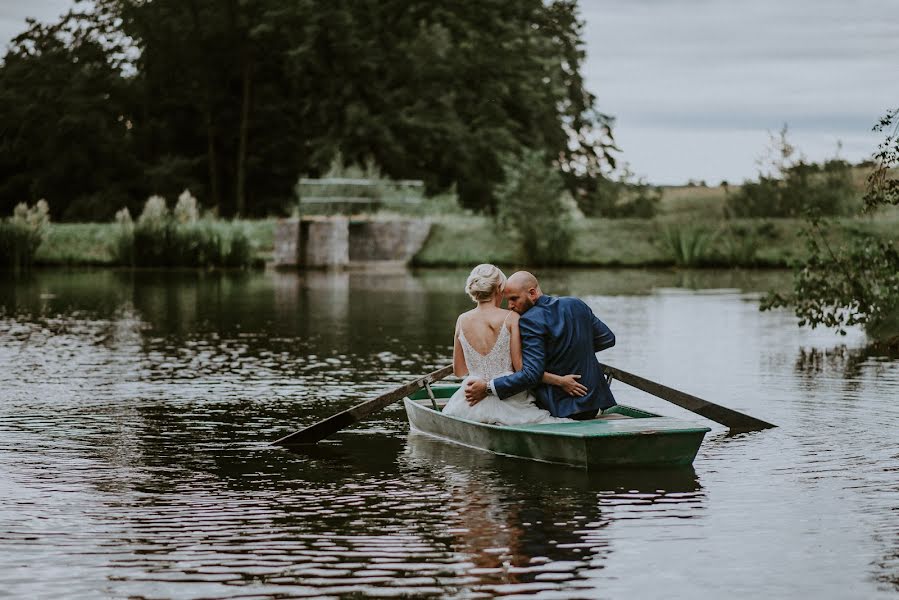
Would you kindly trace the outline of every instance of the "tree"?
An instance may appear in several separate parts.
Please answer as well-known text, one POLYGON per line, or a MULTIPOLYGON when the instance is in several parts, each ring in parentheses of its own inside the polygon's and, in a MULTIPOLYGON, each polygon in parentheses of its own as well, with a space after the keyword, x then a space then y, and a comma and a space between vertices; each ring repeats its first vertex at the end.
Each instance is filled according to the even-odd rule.
POLYGON ((54 213, 65 220, 101 216, 111 217, 119 204, 133 193, 132 184, 138 170, 132 151, 130 88, 122 77, 123 52, 109 23, 96 14, 71 11, 55 25, 43 25, 31 19, 26 31, 14 38, 0 68, 0 213, 7 213, 19 202, 47 198, 54 213))
POLYGON ((498 207, 497 224, 518 242, 528 263, 538 265, 552 265, 565 263, 573 242, 573 214, 576 209, 575 203, 565 188, 564 182, 556 166, 551 163, 543 152, 526 150, 519 156, 509 156, 504 162, 504 179, 497 189, 498 207))
POLYGON ((4 131, 16 130, 15 143, 0 148, 0 169, 13 180, 0 189, 0 201, 6 205, 46 195, 52 207, 69 200, 56 197, 74 191, 84 211, 108 218, 125 203, 134 211, 152 193, 171 198, 189 187, 204 205, 224 215, 260 216, 287 210, 298 174, 321 175, 339 152, 350 163, 373 161, 392 179, 423 179, 431 193, 455 186, 465 206, 491 211, 495 208, 494 187, 504 178, 501 157, 528 148, 543 152, 562 169, 569 191, 592 186, 606 163, 612 164, 611 119, 598 112, 579 72, 585 55, 575 0, 460 0, 449 4, 417 0, 291 0, 95 0, 51 28, 33 24, 0 67, 4 131), (15 111, 35 111, 41 115, 18 133, 22 115, 15 111), (43 107, 32 101, 36 92, 46 95, 65 90, 43 107), (74 151, 75 141, 92 149, 86 154, 74 151))
MULTIPOLYGON (((789 294, 769 293, 762 303, 762 310, 792 305, 801 325, 832 327, 843 335, 847 326, 862 325, 875 345, 899 348, 899 247, 896 240, 882 240, 857 232, 843 246, 834 246, 830 234, 833 226, 814 211, 807 214, 806 238, 809 257, 804 263, 797 265, 793 292, 789 294)), ((896 204, 898 185, 893 170, 899 166, 899 138, 895 135, 899 122, 899 108, 888 112, 874 130, 889 132, 875 155, 876 160, 865 199, 867 212, 875 211, 886 204, 896 204)))

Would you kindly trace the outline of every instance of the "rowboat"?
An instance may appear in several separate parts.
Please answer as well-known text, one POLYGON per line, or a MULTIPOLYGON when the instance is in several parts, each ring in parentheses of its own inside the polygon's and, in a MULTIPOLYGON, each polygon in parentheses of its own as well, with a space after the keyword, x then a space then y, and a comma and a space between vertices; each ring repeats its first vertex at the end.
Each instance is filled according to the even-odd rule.
POLYGON ((473 448, 497 454, 543 462, 569 465, 589 469, 629 466, 686 465, 692 464, 708 428, 704 426, 618 404, 597 419, 564 423, 505 426, 486 424, 447 415, 440 411, 460 385, 432 385, 433 400, 424 388, 404 398, 404 404, 412 431, 473 448))

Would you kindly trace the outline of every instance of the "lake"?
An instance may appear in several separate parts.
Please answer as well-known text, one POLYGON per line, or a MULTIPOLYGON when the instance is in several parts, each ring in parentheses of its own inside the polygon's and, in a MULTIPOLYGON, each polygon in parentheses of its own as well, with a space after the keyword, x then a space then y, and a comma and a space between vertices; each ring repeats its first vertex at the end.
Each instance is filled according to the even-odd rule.
MULTIPOLYGON (((216 273, 47 270, 0 282, 0 588, 12 597, 71 598, 465 597, 616 598, 895 598, 899 592, 899 359, 867 350, 863 334, 800 329, 790 311, 758 312, 762 291, 790 286, 789 272, 574 270, 538 272, 545 292, 582 297, 617 335, 617 346, 601 354, 602 361, 777 424, 777 429, 732 436, 714 422, 691 468, 591 472, 500 457, 410 434, 401 405, 395 405, 305 453, 270 446, 270 441, 450 362, 455 316, 473 305, 463 292, 466 270, 323 273, 216 273)), ((693 414, 615 382, 618 402, 697 422, 693 414)))

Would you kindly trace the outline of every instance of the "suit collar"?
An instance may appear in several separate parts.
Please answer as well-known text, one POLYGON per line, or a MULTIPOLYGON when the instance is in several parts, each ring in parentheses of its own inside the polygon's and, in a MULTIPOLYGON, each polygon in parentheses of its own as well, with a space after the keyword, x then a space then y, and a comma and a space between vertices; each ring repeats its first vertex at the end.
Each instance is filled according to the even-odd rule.
POLYGON ((544 294, 539 298, 538 299, 535 303, 536 306, 543 306, 547 304, 551 301, 552 297, 548 295, 544 294))

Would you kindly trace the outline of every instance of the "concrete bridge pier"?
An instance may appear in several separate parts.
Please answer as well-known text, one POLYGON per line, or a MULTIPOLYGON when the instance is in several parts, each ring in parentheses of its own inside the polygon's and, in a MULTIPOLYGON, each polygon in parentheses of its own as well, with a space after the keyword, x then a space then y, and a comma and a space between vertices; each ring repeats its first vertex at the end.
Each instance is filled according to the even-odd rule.
POLYGON ((331 217, 306 217, 279 221, 275 230, 274 266, 280 268, 323 269, 337 269, 355 265, 380 264, 407 264, 422 247, 430 231, 430 223, 425 220, 385 220, 351 219, 341 216, 331 217))

